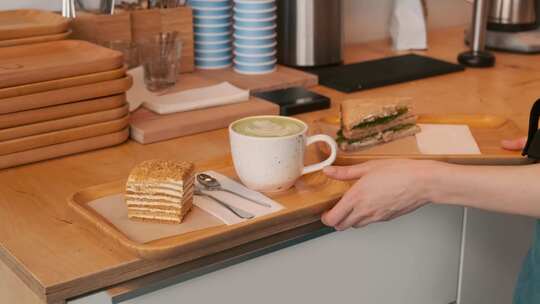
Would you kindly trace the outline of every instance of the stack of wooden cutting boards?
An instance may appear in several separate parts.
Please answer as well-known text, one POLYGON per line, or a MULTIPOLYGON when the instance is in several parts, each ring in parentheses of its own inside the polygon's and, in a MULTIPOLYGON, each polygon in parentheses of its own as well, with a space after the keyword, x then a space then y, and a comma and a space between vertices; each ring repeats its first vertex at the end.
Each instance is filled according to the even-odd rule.
POLYGON ((26 9, 20 10, 16 10, 0 11, 0 47, 3 47, 45 42, 65 39, 70 35, 69 20, 56 13, 46 11, 26 9))
POLYGON ((132 79, 124 70, 122 53, 82 41, 72 40, 64 40, 42 43, 0 48, 0 169, 111 146, 124 142, 129 136, 129 113, 125 92, 132 86, 132 79))

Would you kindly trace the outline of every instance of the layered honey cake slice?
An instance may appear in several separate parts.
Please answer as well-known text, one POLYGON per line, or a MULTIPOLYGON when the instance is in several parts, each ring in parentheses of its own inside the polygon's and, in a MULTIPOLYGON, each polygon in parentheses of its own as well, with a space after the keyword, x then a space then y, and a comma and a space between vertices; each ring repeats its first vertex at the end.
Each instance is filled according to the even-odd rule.
POLYGON ((177 224, 182 222, 185 216, 192 208, 194 185, 194 163, 188 162, 157 160, 149 160, 141 163, 132 170, 127 181, 125 199, 128 209, 128 216, 130 219, 148 221, 160 223, 172 223, 177 224))

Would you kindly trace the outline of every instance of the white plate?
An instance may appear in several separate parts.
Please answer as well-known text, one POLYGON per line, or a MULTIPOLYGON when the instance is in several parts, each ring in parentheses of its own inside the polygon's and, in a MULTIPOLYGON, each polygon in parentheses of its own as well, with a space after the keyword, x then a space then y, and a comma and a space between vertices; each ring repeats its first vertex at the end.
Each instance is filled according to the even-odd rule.
POLYGON ((207 11, 214 11, 227 10, 232 8, 232 6, 216 7, 200 7, 192 6, 190 7, 194 10, 207 11))
POLYGON ((228 31, 228 32, 208 33, 194 33, 195 36, 204 36, 208 37, 217 36, 230 36, 232 33, 232 31, 228 31))
POLYGON ((244 66, 249 66, 254 67, 265 66, 275 64, 277 63, 277 59, 276 59, 272 61, 260 63, 247 63, 237 62, 237 60, 235 59, 232 61, 236 64, 244 66))
POLYGON ((213 49, 209 50, 201 49, 197 49, 196 52, 201 53, 209 54, 216 53, 231 51, 232 51, 233 48, 231 47, 223 49, 213 49))
POLYGON ((277 10, 277 7, 275 6, 272 8, 261 10, 251 10, 239 9, 235 7, 232 9, 236 12, 240 13, 255 14, 265 13, 269 13, 273 12, 277 10))
POLYGON ((198 61, 208 62, 210 63, 214 61, 220 61, 229 60, 233 58, 232 54, 231 56, 216 58, 202 58, 196 57, 195 60, 198 61))
POLYGON ((273 21, 277 19, 277 16, 273 16, 268 18, 261 19, 253 18, 241 18, 233 15, 233 19, 238 21, 249 22, 268 22, 273 21))
POLYGON ((214 45, 225 44, 229 43, 229 45, 232 41, 232 39, 228 39, 230 40, 216 41, 194 41, 194 44, 205 45, 214 45))
POLYGON ((215 28, 226 27, 230 27, 232 24, 232 22, 228 22, 230 23, 218 24, 193 24, 194 27, 201 28, 215 28))
POLYGON ((214 66, 210 67, 202 66, 196 66, 197 69, 204 70, 214 70, 228 68, 232 66, 232 63, 230 64, 219 66, 214 66))
POLYGON ((236 39, 251 40, 265 40, 272 39, 277 37, 277 34, 274 33, 274 34, 266 36, 258 37, 254 37, 240 36, 235 34, 232 36, 236 39))
POLYGON ((266 57, 273 56, 277 54, 277 51, 274 51, 269 53, 253 54, 249 54, 241 53, 234 51, 234 55, 240 56, 243 57, 253 58, 266 57))
POLYGON ((202 19, 200 20, 207 19, 224 19, 231 18, 232 16, 232 14, 228 14, 226 15, 205 16, 193 16, 194 19, 202 19))
POLYGON ((273 70, 262 71, 254 72, 242 71, 235 68, 233 69, 236 73, 240 74, 249 75, 260 75, 272 73, 276 71, 277 70, 277 66, 272 69, 273 70))
POLYGON ((237 26, 235 23, 233 26, 234 29, 250 31, 263 31, 272 30, 278 27, 277 26, 276 24, 275 24, 271 26, 261 27, 245 27, 237 26))
POLYGON ((255 49, 264 48, 270 48, 275 47, 277 46, 277 42, 271 43, 273 44, 261 45, 240 45, 235 42, 232 44, 236 47, 243 48, 251 48, 255 49))

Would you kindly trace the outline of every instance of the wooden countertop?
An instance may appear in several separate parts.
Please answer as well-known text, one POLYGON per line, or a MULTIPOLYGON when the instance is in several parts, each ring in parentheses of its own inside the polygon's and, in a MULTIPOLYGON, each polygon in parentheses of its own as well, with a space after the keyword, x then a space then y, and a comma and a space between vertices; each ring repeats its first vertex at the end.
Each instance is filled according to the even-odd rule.
MULTIPOLYGON (((116 147, 21 167, 0 171, 0 259, 12 269, 41 300, 51 303, 62 303, 65 299, 185 262, 188 257, 182 257, 161 261, 145 261, 105 241, 91 229, 71 221, 65 198, 79 189, 125 178, 134 165, 149 158, 164 158, 183 159, 199 162, 227 157, 229 150, 227 131, 223 129, 145 146, 132 142, 116 147), (91 281, 92 275, 108 269, 121 269, 122 274, 99 282, 91 281)), ((338 103, 347 97, 400 96, 412 97, 415 108, 421 113, 457 113, 470 114, 477 113, 501 115, 513 119, 525 132, 531 105, 540 95, 540 56, 497 53, 497 67, 488 69, 468 69, 464 72, 451 74, 357 93, 349 96, 321 86, 315 87, 315 91, 332 97, 332 109, 298 116, 308 122, 336 111, 338 103)), ((433 31, 429 37, 429 51, 420 53, 454 62, 458 53, 466 48, 463 44, 463 27, 433 31)), ((389 49, 387 40, 347 48, 345 58, 348 63, 396 55, 389 49)), ((316 158, 312 150, 309 159, 316 158)))

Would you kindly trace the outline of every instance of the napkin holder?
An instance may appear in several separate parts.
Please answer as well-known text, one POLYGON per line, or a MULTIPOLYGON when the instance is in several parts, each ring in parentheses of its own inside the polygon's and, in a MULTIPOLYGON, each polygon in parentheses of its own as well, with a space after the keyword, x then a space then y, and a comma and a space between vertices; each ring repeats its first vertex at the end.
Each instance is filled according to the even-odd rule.
POLYGON ((538 124, 540 117, 540 99, 536 101, 531 110, 529 125, 528 139, 525 147, 522 154, 527 156, 532 159, 540 161, 540 131, 538 128, 538 124))

